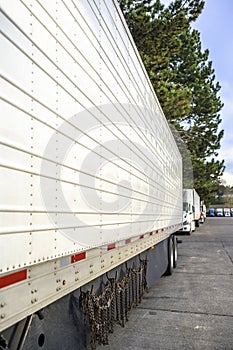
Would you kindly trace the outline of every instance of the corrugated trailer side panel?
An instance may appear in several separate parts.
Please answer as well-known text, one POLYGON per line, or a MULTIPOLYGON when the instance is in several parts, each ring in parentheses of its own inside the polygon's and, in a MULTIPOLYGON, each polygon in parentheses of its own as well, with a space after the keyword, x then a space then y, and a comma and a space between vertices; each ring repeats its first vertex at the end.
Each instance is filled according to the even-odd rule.
POLYGON ((118 8, 112 3, 89 1, 72 2, 68 1, 16 1, 2 1, 1 23, 3 34, 1 45, 2 86, 1 125, 2 202, 1 209, 1 272, 6 272, 108 244, 172 225, 179 225, 182 214, 182 201, 181 158, 171 133, 138 55, 118 8))

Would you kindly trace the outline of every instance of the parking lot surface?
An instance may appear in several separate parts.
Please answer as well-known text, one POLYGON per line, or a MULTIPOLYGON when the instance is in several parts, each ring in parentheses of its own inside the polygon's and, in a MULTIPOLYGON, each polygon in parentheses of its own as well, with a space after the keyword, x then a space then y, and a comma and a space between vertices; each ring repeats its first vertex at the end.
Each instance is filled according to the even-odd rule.
POLYGON ((138 307, 131 310, 129 314, 129 319, 124 328, 115 325, 113 334, 109 334, 109 345, 100 346, 96 349, 117 350, 140 350, 144 349, 175 350, 187 349, 204 350, 233 350, 233 217, 227 218, 215 218, 209 218, 190 236, 180 236, 183 242, 179 247, 179 256, 178 265, 172 276, 163 277, 145 294, 141 303, 138 307))

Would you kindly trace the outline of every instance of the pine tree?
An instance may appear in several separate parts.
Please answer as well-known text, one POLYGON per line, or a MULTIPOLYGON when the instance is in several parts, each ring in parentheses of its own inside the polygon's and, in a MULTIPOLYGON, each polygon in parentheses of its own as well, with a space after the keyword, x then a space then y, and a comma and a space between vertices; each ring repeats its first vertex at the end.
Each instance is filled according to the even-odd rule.
POLYGON ((224 170, 224 162, 216 161, 217 151, 220 147, 220 142, 223 136, 223 131, 217 131, 221 121, 220 114, 223 105, 218 95, 221 86, 215 80, 214 70, 210 61, 208 50, 202 51, 200 33, 191 27, 191 23, 196 20, 202 11, 204 4, 204 0, 174 0, 167 8, 158 0, 118 0, 139 51, 165 115, 169 122, 179 131, 182 142, 187 147, 193 166, 194 186, 202 197, 210 200, 215 194, 220 182, 220 177, 224 170))

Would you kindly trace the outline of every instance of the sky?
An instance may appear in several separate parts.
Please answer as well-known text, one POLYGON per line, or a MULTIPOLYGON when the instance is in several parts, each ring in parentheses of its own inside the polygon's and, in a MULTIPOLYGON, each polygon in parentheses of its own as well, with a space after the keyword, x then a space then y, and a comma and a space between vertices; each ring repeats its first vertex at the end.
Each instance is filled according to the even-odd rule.
POLYGON ((213 67, 215 71, 216 81, 219 81, 221 88, 219 95, 224 105, 224 106, 220 113, 222 121, 219 130, 224 129, 224 136, 221 143, 221 147, 219 151, 219 158, 220 160, 224 159, 226 168, 224 173, 223 178, 227 185, 233 186, 233 23, 232 19, 233 9, 233 0, 205 0, 205 7, 201 14, 193 26, 200 32, 202 45, 203 49, 209 49, 210 53, 209 58, 213 63, 213 67))
MULTIPOLYGON (((192 26, 200 32, 202 45, 202 50, 208 49, 210 53, 209 58, 213 63, 213 67, 215 71, 216 81, 220 82, 221 88, 219 95, 224 106, 220 113, 222 121, 219 130, 224 129, 224 136, 222 140, 218 158, 220 160, 224 159, 226 168, 223 177, 224 184, 233 186, 233 22, 232 18, 233 10, 233 0, 205 0, 205 6, 201 14, 192 26)), ((161 0, 167 6, 172 0, 161 0)))

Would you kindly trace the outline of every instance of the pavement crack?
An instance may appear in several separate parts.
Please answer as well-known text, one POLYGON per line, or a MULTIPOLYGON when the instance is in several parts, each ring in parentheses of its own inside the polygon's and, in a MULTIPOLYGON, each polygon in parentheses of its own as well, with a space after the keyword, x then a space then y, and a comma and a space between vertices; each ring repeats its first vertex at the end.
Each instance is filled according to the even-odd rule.
POLYGON ((228 251, 226 247, 225 246, 224 242, 222 241, 221 240, 222 246, 226 254, 230 260, 233 265, 233 260, 228 251))
POLYGON ((145 308, 145 307, 138 306, 139 309, 150 310, 149 313, 149 314, 153 315, 158 311, 168 312, 175 313, 187 314, 202 315, 210 316, 225 317, 233 318, 233 315, 225 314, 213 313, 197 311, 193 311, 181 310, 174 309, 158 308, 153 309, 149 308, 145 308))
POLYGON ((177 270, 173 273, 184 274, 196 275, 211 276, 229 276, 233 275, 233 273, 210 273, 196 272, 192 272, 180 270, 180 271, 177 270))
POLYGON ((180 300, 188 300, 189 298, 180 297, 172 296, 143 296, 143 300, 158 299, 165 299, 180 300))

